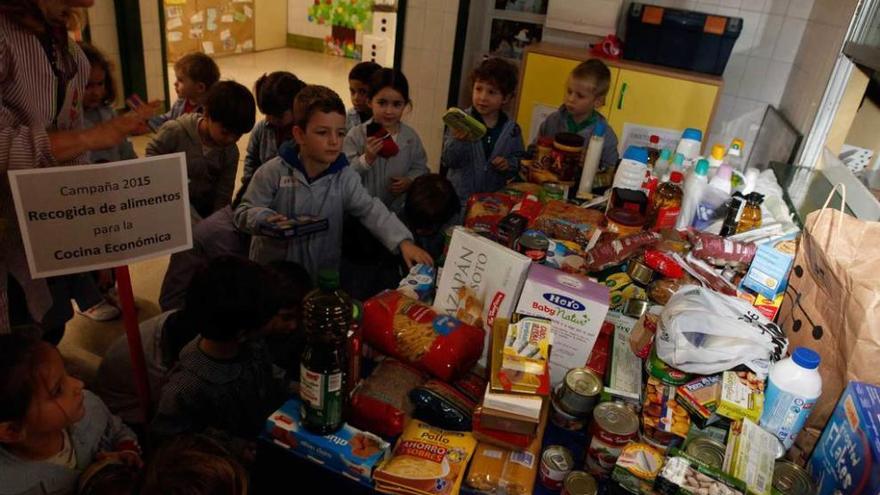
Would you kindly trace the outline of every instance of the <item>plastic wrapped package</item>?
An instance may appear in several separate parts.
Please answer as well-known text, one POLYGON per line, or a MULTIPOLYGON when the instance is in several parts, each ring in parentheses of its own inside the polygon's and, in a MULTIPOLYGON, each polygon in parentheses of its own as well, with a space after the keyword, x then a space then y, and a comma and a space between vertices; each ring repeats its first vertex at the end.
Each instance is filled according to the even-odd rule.
POLYGON ((401 434, 407 422, 411 418, 414 408, 409 398, 409 392, 424 383, 427 378, 424 373, 393 359, 385 359, 378 365, 370 376, 355 390, 350 403, 349 423, 358 428, 378 434, 385 437, 394 437, 401 434))
POLYGON ((468 200, 464 226, 472 229, 478 233, 494 238, 498 225, 504 217, 508 214, 515 203, 517 199, 507 195, 496 193, 479 193, 471 196, 468 200))
POLYGON ((552 200, 547 202, 540 216, 536 219, 532 228, 542 231, 548 237, 556 239, 572 241, 581 246, 587 246, 593 234, 597 230, 604 220, 604 215, 601 211, 581 208, 558 200, 552 200))

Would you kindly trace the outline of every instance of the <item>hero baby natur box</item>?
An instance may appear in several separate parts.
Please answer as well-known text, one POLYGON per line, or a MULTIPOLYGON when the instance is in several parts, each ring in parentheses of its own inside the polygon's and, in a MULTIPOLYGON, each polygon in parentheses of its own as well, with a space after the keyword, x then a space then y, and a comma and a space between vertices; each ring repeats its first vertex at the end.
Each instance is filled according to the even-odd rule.
POLYGON ((595 343, 609 308, 609 288, 580 275, 567 273, 546 266, 533 264, 530 269, 517 306, 516 312, 523 315, 545 318, 551 320, 551 350, 549 361, 551 376, 551 386, 555 386, 562 381, 567 371, 572 368, 584 367, 595 343))
POLYGON ((880 387, 860 382, 850 381, 843 393, 816 446, 807 468, 819 488, 815 492, 819 495, 841 494, 847 495, 880 493, 880 420, 880 387))

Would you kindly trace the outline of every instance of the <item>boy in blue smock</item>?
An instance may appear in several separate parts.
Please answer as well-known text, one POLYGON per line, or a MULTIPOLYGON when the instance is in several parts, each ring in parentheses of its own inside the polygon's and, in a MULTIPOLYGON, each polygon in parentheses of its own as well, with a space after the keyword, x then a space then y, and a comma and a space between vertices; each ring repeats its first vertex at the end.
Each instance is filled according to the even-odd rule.
POLYGON ((603 106, 610 86, 611 72, 601 60, 591 59, 579 64, 568 76, 564 101, 558 110, 549 115, 540 126, 535 141, 540 137, 554 138, 557 133, 568 132, 580 135, 588 143, 598 122, 604 122, 606 130, 600 164, 600 169, 604 170, 616 166, 619 158, 617 137, 604 116, 597 111, 603 106))
POLYGON ((503 108, 511 99, 517 86, 518 72, 514 65, 500 58, 491 58, 482 62, 472 73, 472 106, 465 111, 486 126, 487 132, 481 139, 474 141, 468 140, 465 133, 452 129, 447 129, 441 157, 441 168, 447 170, 447 177, 453 185, 461 204, 461 212, 465 211, 468 199, 472 194, 497 191, 516 175, 519 155, 523 152, 523 138, 519 125, 504 112, 503 108))
POLYGON ((400 254, 408 265, 419 263, 432 264, 430 255, 414 244, 412 234, 380 200, 371 196, 362 184, 360 175, 350 166, 341 149, 345 135, 345 107, 338 95, 328 88, 320 86, 307 86, 295 97, 293 134, 296 144, 284 143, 278 155, 258 168, 235 214, 235 224, 243 231, 255 234, 251 245, 250 258, 263 264, 281 260, 293 261, 302 264, 314 279, 321 268, 338 268, 341 251, 343 217, 347 213, 357 218, 389 251, 400 254), (288 219, 304 215, 326 220, 326 228, 309 234, 280 239, 269 234, 288 219))

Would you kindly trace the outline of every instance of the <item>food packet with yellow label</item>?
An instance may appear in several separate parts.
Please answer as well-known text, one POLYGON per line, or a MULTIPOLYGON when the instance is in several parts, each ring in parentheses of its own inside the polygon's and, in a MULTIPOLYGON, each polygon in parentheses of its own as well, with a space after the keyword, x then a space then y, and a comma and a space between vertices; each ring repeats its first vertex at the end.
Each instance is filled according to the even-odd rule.
POLYGON ((450 495, 458 493, 467 466, 476 448, 477 442, 470 432, 455 432, 433 427, 420 421, 414 420, 409 422, 402 435, 395 445, 392 457, 373 473, 377 491, 385 493, 406 493, 432 495, 450 495))

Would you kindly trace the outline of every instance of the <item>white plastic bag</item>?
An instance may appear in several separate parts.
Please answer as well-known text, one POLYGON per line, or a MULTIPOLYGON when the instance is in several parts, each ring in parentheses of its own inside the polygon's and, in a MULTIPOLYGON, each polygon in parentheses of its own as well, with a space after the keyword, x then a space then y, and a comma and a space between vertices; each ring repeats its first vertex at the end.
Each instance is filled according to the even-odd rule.
POLYGON ((778 360, 786 354, 787 341, 781 329, 762 315, 747 301, 724 295, 703 287, 685 286, 672 296, 662 312, 655 345, 659 358, 669 365, 684 372, 709 375, 745 365, 762 378, 767 375, 770 363, 778 360))

